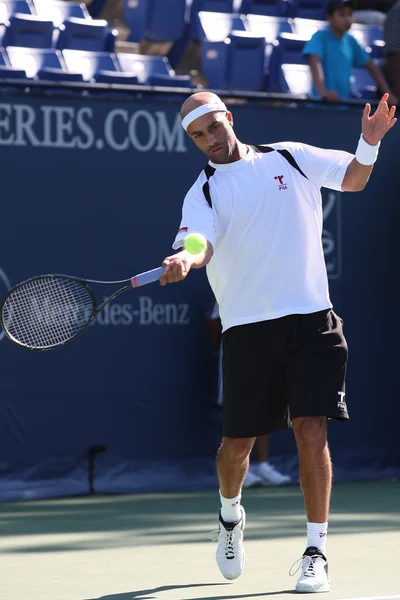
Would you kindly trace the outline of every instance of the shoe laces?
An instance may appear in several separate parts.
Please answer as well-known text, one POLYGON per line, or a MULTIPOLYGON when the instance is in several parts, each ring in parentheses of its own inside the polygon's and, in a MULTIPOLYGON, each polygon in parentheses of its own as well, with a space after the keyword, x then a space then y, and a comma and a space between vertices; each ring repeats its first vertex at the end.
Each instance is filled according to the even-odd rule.
MULTIPOLYGON (((225 554, 226 558, 232 559, 235 555, 234 550, 234 541, 235 531, 226 531, 225 546, 225 554)), ((220 533, 220 529, 217 529, 210 532, 209 537, 210 542, 217 542, 220 533)))
POLYGON ((304 575, 310 577, 315 576, 315 563, 319 556, 311 556, 305 555, 298 559, 291 567, 289 571, 289 576, 294 576, 303 566, 304 570, 304 575), (294 567, 296 569, 293 571, 294 567))

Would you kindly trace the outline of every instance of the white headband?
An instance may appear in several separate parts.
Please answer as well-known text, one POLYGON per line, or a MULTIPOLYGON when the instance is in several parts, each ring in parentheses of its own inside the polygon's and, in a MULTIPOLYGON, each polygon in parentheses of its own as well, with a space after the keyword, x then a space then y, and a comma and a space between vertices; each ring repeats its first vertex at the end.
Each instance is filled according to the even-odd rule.
POLYGON ((217 100, 200 106, 187 114, 182 121, 182 127, 187 131, 189 125, 196 119, 208 113, 218 111, 223 111, 227 112, 228 110, 225 104, 221 100, 217 100))

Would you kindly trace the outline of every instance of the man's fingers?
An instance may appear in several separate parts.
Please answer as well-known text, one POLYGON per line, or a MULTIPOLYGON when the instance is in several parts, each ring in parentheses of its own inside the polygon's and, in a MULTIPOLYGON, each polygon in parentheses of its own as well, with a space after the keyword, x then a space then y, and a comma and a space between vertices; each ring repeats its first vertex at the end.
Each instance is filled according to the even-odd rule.
POLYGON ((394 118, 390 124, 389 127, 389 129, 393 127, 396 123, 397 122, 397 118, 394 118))
POLYGON ((367 103, 364 108, 363 113, 363 117, 366 119, 368 119, 370 115, 371 109, 371 105, 368 103, 367 103))

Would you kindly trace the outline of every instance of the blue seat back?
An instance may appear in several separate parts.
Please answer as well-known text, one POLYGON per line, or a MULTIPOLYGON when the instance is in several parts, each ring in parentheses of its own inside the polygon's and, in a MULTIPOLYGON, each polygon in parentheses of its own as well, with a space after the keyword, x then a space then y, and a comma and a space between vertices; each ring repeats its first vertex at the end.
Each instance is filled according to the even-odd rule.
POLYGON ((35 77, 40 70, 47 67, 56 69, 63 69, 60 52, 52 49, 45 49, 8 46, 7 51, 12 67, 16 69, 23 69, 26 71, 28 78, 35 77))
POLYGON ((236 14, 220 13, 205 11, 201 11, 198 15, 200 23, 200 42, 204 39, 211 42, 224 41, 230 34, 233 30, 241 31, 245 31, 246 29, 244 18, 242 15, 236 14))
POLYGON ((10 16, 16 13, 23 14, 33 14, 33 11, 31 2, 27 0, 0 0, 0 23, 4 23, 8 21, 10 16))
POLYGON ((103 20, 90 20, 71 18, 66 20, 60 28, 60 33, 57 44, 57 49, 69 49, 85 51, 102 52, 113 52, 115 43, 115 34, 108 28, 107 21, 103 20))
POLYGON ((284 93, 299 95, 307 95, 311 94, 312 86, 312 79, 311 72, 308 65, 292 64, 282 64, 280 67, 280 91, 284 93))
POLYGON ((371 48, 376 40, 383 40, 383 30, 380 26, 376 25, 367 25, 355 23, 352 26, 349 32, 359 43, 364 49, 371 48))
POLYGON ((267 16, 282 17, 282 16, 291 17, 291 7, 293 0, 248 0, 247 2, 243 2, 241 12, 244 14, 255 14, 267 16))
POLYGON ((328 21, 324 20, 319 20, 300 18, 295 18, 293 22, 293 32, 306 39, 310 39, 316 31, 328 29, 330 26, 328 21))
POLYGON ((271 43, 278 38, 281 33, 293 33, 293 21, 283 17, 278 17, 250 14, 249 14, 247 16, 247 27, 250 32, 259 35, 264 35, 267 43, 271 43))
POLYGON ((191 37, 198 42, 201 36, 201 30, 199 16, 199 12, 215 12, 233 14, 233 0, 193 0, 190 9, 191 37))
POLYGON ((354 68, 351 75, 350 79, 351 87, 351 97, 361 99, 376 99, 377 95, 377 88, 375 82, 372 78, 369 72, 364 68, 354 68))
POLYGON ((36 14, 42 18, 53 21, 54 26, 57 27, 62 23, 71 17, 85 19, 91 19, 85 4, 78 2, 67 2, 64 0, 34 0, 35 10, 36 8, 36 14))
POLYGON ((36 16, 30 15, 12 15, 9 21, 10 23, 6 30, 3 41, 4 46, 17 46, 37 48, 51 48, 53 44, 53 21, 43 20, 36 16))
POLYGON ((281 64, 306 64, 306 60, 302 53, 302 51, 307 40, 296 34, 282 33, 274 43, 269 62, 269 74, 268 91, 273 92, 280 92, 281 79, 280 68, 281 64))
POLYGON ((318 20, 324 20, 326 17, 326 0, 295 0, 295 16, 300 18, 318 20))
POLYGON ((118 56, 118 60, 122 71, 131 73, 138 77, 139 83, 144 84, 146 83, 151 75, 171 75, 171 69, 167 58, 159 56, 151 56, 135 54, 119 53, 118 56))
POLYGON ((168 3, 164 0, 150 0, 149 9, 147 16, 148 18, 143 35, 145 38, 153 42, 160 43, 180 40, 184 32, 185 24, 186 0, 168 0, 168 3))
POLYGON ((68 71, 82 74, 84 80, 88 81, 92 79, 98 71, 119 71, 119 65, 115 55, 107 52, 98 52, 64 49, 62 53, 68 71))
POLYGON ((142 38, 148 22, 148 17, 150 9, 150 0, 124 0, 123 8, 124 14, 124 19, 130 31, 128 41, 135 42, 140 42, 142 38))
POLYGON ((226 88, 238 90, 259 91, 264 87, 264 58, 266 43, 264 36, 259 36, 246 32, 234 32, 229 37, 230 41, 226 84, 226 88))

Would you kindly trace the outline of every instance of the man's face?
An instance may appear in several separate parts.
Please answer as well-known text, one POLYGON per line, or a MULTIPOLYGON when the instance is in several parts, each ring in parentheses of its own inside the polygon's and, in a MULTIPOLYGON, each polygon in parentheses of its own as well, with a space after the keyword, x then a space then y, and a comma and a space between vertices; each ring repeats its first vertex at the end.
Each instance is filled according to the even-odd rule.
POLYGON ((328 16, 327 18, 331 25, 334 30, 340 33, 344 33, 348 31, 351 27, 353 22, 353 12, 351 7, 347 6, 343 6, 335 11, 332 15, 328 16))
POLYGON ((233 153, 237 144, 237 140, 232 127, 233 122, 231 112, 222 112, 217 112, 209 113, 198 118, 189 125, 188 132, 189 135, 199 149, 213 162, 218 164, 222 164, 231 162, 233 158, 233 153))

